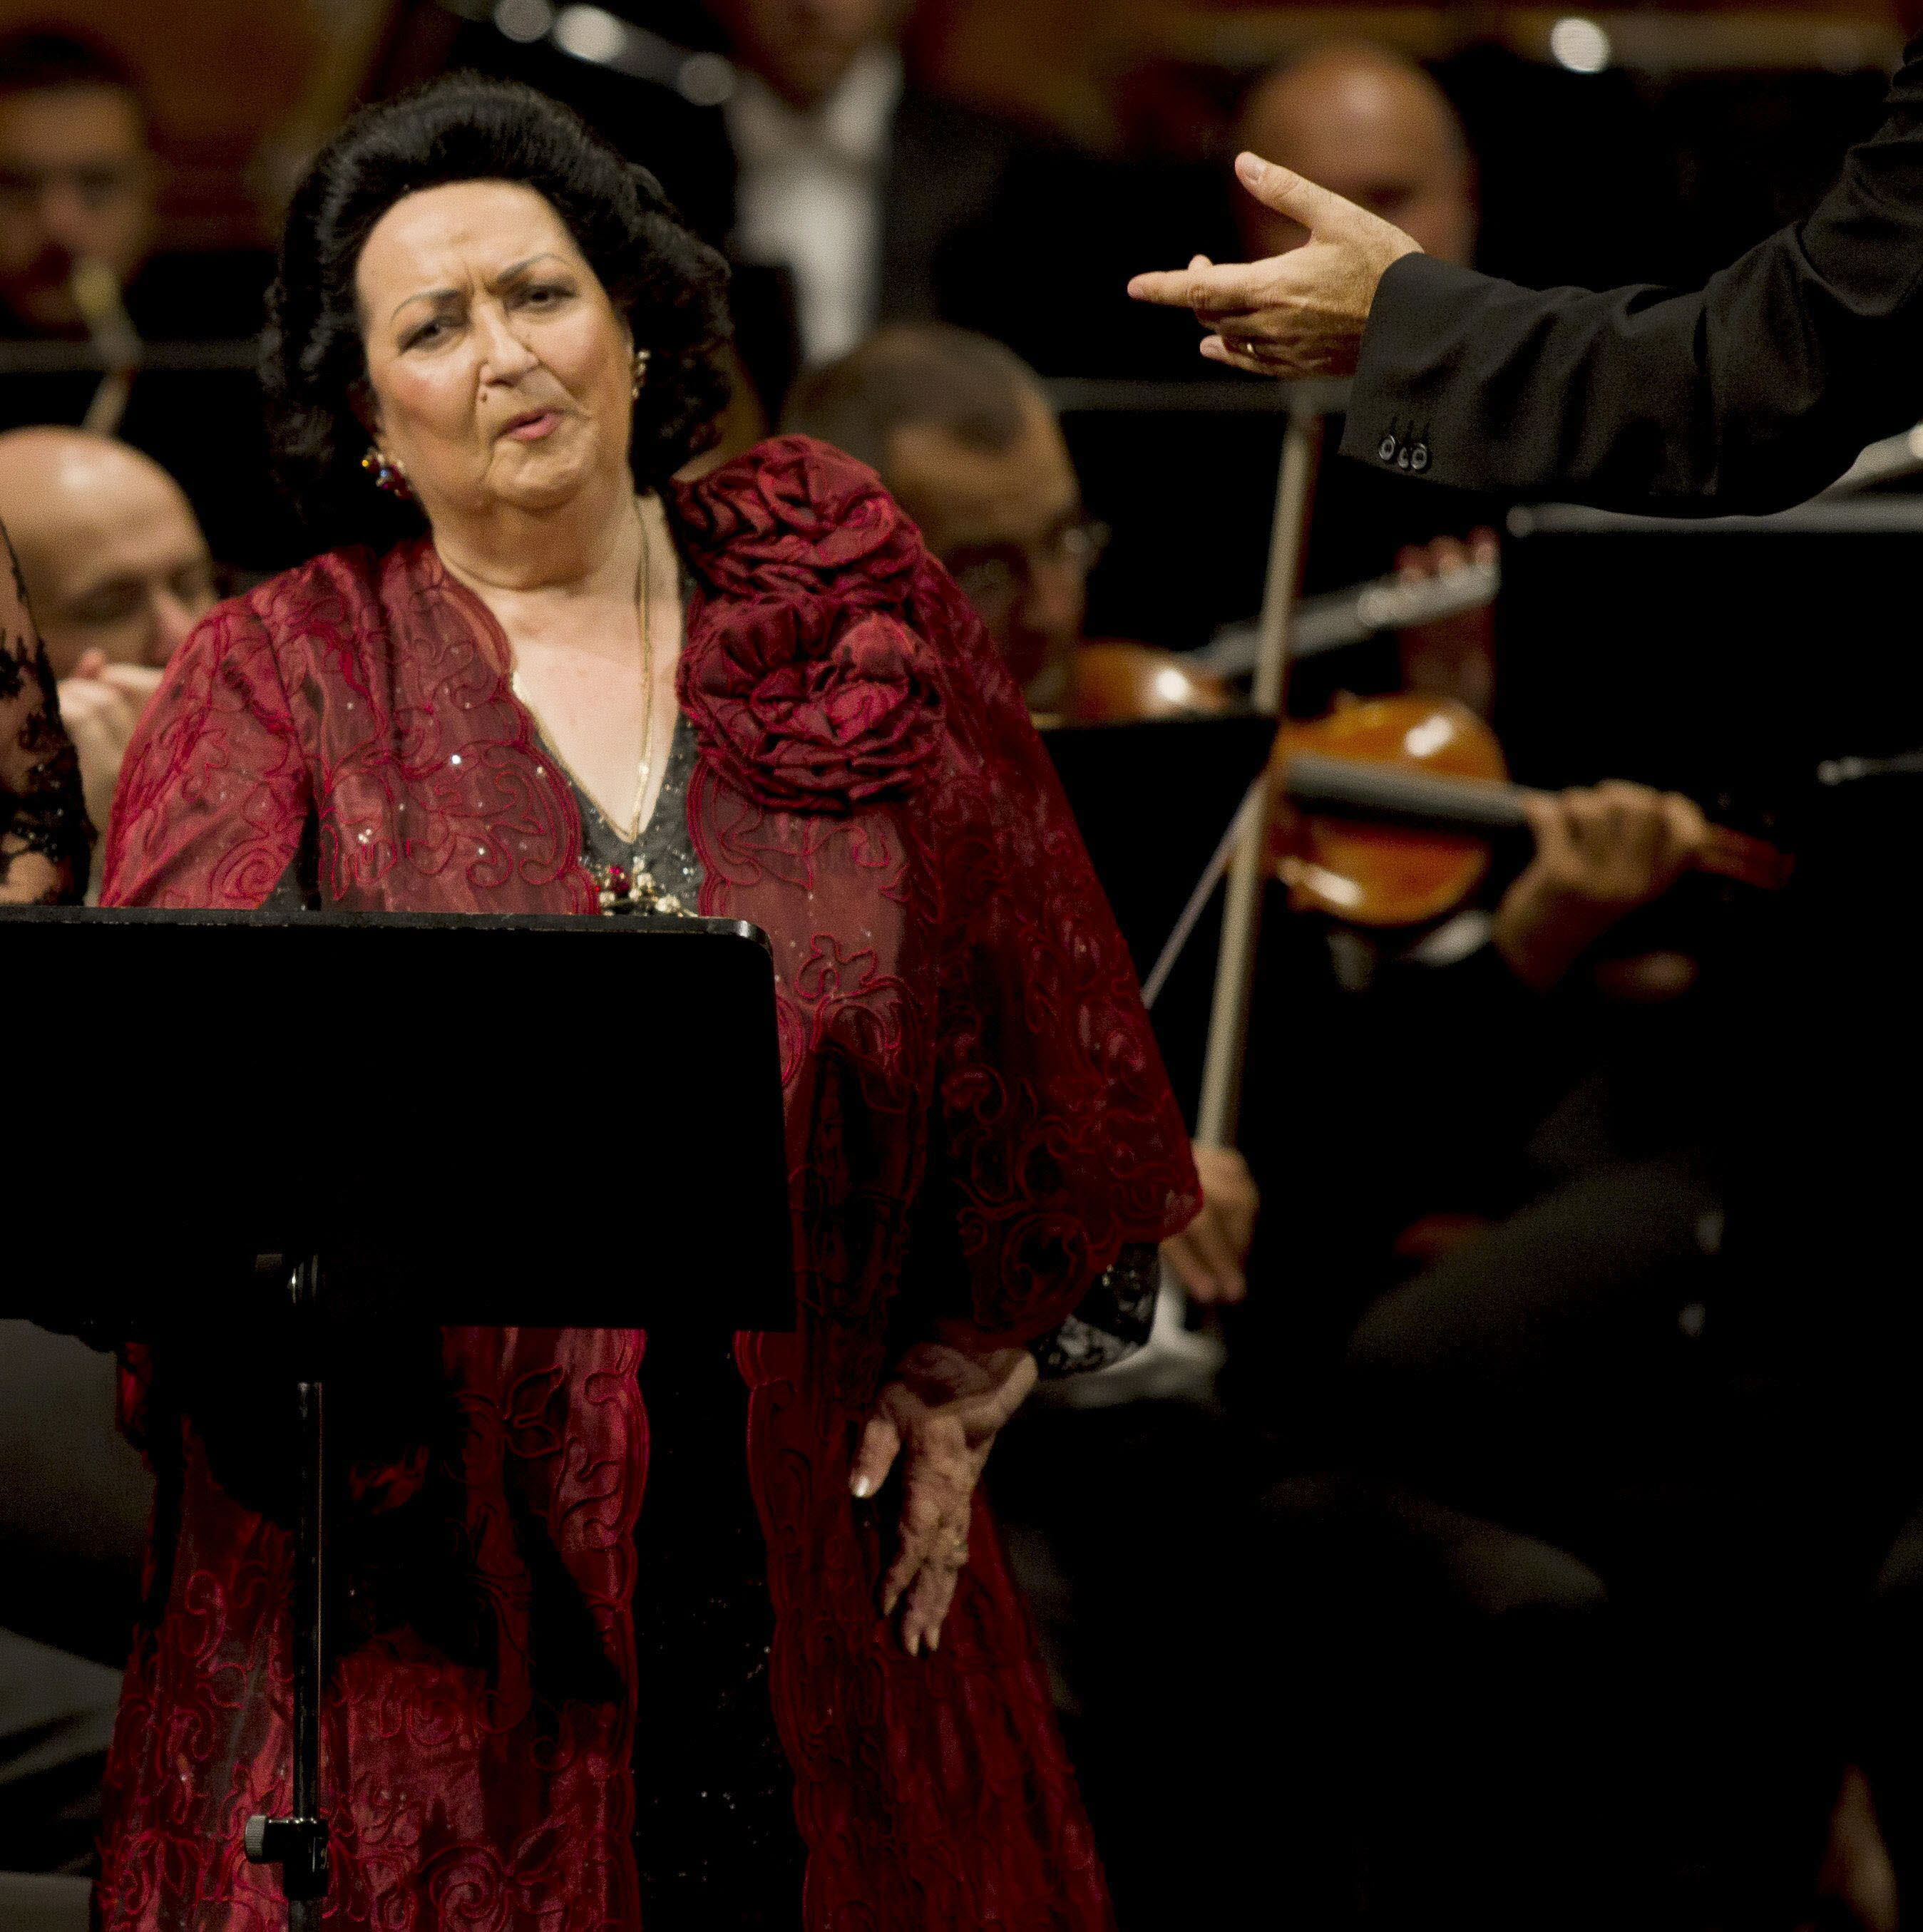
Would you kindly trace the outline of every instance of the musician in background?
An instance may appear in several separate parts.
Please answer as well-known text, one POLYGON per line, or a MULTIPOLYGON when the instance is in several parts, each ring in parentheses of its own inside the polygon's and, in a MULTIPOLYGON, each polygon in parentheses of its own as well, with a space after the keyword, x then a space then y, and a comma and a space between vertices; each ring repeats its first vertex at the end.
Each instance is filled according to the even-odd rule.
POLYGON ((127 69, 109 52, 64 34, 30 32, 0 41, 0 300, 8 334, 22 338, 81 338, 86 328, 72 290, 72 272, 77 261, 98 262, 124 289, 146 260, 154 242, 158 162, 150 142, 148 111, 127 69))
POLYGON ((64 428, 34 428, 0 434, 0 518, 13 536, 24 581, 58 689, 61 712, 79 755, 89 820, 104 832, 124 752, 166 662, 216 600, 216 568, 190 505, 171 478, 147 456, 114 440, 64 428))
MULTIPOLYGON (((1474 254, 1478 223, 1475 168, 1460 119, 1439 86, 1416 64, 1369 42, 1324 44, 1264 74, 1245 94, 1232 134, 1236 147, 1293 157, 1289 164, 1402 227, 1437 259, 1467 264, 1474 254)), ((1306 242, 1306 230, 1248 196, 1234 202, 1235 225, 1251 259, 1281 254, 1306 242)))
POLYGON ((1088 573, 1100 552, 1101 533, 1084 512, 1080 484, 1052 406, 1038 378, 1011 350, 982 335, 940 326, 898 325, 877 332, 847 354, 806 374, 791 395, 783 426, 832 442, 875 469, 970 598, 1034 712, 1053 713, 1064 707, 1085 614, 1088 573))
MULTIPOLYGON (((158 196, 165 176, 148 100, 130 68, 106 46, 63 32, 24 31, 0 37, 0 371, 9 344, 51 342, 81 346, 101 329, 130 332, 142 344, 229 343, 235 368, 148 369, 134 374, 118 422, 100 424, 158 461, 198 505, 216 553, 226 562, 263 569, 292 560, 299 550, 270 484, 248 344, 260 329, 272 256, 265 248, 173 254, 157 248, 158 196), (98 266, 94 315, 86 316, 76 297, 76 269, 83 262, 98 266)), ((101 374, 89 370, 53 372, 29 367, 0 374, 0 430, 40 423, 81 424, 100 392, 101 374)))

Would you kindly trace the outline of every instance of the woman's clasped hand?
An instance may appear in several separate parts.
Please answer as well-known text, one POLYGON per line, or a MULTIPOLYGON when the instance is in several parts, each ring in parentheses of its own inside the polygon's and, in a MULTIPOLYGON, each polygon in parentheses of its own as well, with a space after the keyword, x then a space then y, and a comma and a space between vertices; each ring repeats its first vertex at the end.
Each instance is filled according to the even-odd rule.
POLYGON ((901 1609, 900 1639, 910 1655, 938 1648, 941 1628, 968 1559, 975 1490, 998 1433, 1017 1410, 1037 1380, 1037 1366, 1027 1348, 1010 1348, 979 1353, 940 1342, 922 1342, 909 1351, 881 1391, 863 1430, 850 1477, 850 1491, 857 1499, 875 1496, 899 1462, 899 1549, 882 1582, 881 1609, 886 1617, 901 1609))

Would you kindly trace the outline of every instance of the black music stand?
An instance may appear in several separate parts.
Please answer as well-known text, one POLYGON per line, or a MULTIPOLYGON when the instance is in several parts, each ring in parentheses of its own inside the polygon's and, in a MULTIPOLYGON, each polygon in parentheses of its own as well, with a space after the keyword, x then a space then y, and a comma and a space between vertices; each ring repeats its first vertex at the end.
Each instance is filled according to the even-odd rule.
POLYGON ((255 1283, 287 1300, 299 1436, 293 1604, 292 1802, 290 1814, 248 1821, 247 1856, 279 1868, 294 1932, 316 1932, 329 1876, 319 1772, 325 1643, 326 1459, 322 1330, 331 1315, 329 1256, 375 1256, 410 1299, 400 1312, 437 1324, 787 1329, 794 1324, 792 1253, 772 958, 766 936, 745 922, 712 920, 0 909, 0 956, 10 986, 57 990, 63 1010, 110 1017, 90 1034, 18 1029, 8 1036, 9 1076, 49 1158, 0 1296, 0 1315, 97 1311, 164 1328, 169 1301, 203 1295, 212 1256, 251 1258, 255 1283), (566 1130, 611 1120, 631 1135, 634 1198, 614 1214, 589 1212, 576 1197, 566 1130), (91 1161, 107 1093, 134 1154, 116 1169, 107 1202, 91 1161), (74 1229, 103 1226, 109 1252, 76 1254, 74 1229), (710 1230, 725 1226, 729 1266, 718 1281, 710 1230))
POLYGON ((1048 725, 1040 733, 1063 784, 1094 868, 1141 977, 1148 975, 1220 840, 1228 828, 1273 749, 1278 721, 1264 714, 1246 711, 1218 715, 1184 715, 1118 723, 1048 725))
MULTIPOLYGON (((1138 979, 1148 982, 1194 891, 1270 754, 1277 727, 1274 718, 1251 712, 1212 716, 1184 716, 1121 723, 1048 726, 1042 734, 1084 838, 1091 863, 1129 949, 1138 979)), ((1192 1096, 1200 1088, 1220 931, 1220 885, 1151 1008, 1153 1027, 1177 1092, 1192 1096)))

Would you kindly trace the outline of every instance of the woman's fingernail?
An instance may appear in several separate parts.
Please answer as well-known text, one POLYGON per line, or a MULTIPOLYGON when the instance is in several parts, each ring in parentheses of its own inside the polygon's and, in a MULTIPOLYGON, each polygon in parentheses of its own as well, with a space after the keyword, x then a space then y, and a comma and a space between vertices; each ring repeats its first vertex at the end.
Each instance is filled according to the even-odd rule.
POLYGON ((917 1657, 920 1654, 920 1638, 918 1634, 911 1634, 904 1638, 904 1645, 910 1655, 917 1657))
POLYGON ((858 1499, 865 1499, 870 1495, 873 1486, 868 1475, 864 1473, 855 1476, 851 1486, 852 1494, 858 1499))
POLYGON ((1246 152, 1238 155, 1235 164, 1238 172, 1246 178, 1258 178, 1266 171, 1268 164, 1256 154, 1246 152))
POLYGON ((938 1628, 929 1634, 928 1640, 928 1648, 932 1653, 938 1650, 939 1646, 940 1631, 938 1628))

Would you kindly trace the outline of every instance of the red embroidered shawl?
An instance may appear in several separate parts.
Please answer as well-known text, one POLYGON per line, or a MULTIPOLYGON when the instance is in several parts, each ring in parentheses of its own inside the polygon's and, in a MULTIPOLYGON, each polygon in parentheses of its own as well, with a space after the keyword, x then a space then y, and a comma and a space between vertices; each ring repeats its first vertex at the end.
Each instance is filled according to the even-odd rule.
MULTIPOLYGON (((1162 1239, 1194 1210, 1193 1172, 1126 957, 1021 700, 958 594, 870 472, 818 443, 774 441, 670 497, 670 513, 694 584, 680 678, 700 755, 687 812, 706 878, 701 911, 753 920, 775 944, 803 1322, 800 1336, 742 1336, 736 1358, 750 1389, 748 1455, 777 1619, 771 1690, 808 1854, 804 1922, 818 1932, 1107 1925, 1106 1892, 1018 1599, 980 1502, 970 1564, 938 1654, 904 1657, 875 1607, 887 1532, 848 1498, 848 1454, 902 1318, 907 1236, 938 1148, 980 1331, 1024 1340, 1054 1326, 1125 1244, 1162 1239)), ((633 1702, 546 1682, 531 1605, 556 1558, 620 1683, 632 1683, 634 1540, 649 1454, 637 1332, 448 1330, 442 1348, 460 1420, 449 1459, 459 1559, 488 1612, 487 1655, 456 1659, 406 1623, 362 1637, 334 1667, 325 1748, 338 1850, 330 1924, 399 1932, 447 1927, 584 1932, 640 1922, 632 1850, 633 1702)), ((176 658, 125 763, 106 862, 105 903, 245 908, 261 903, 316 834, 323 902, 367 910, 592 911, 575 800, 510 691, 504 641, 490 618, 422 543, 326 555, 217 610, 176 658)), ((152 1616, 131 1663, 112 1759, 100 1910, 106 1928, 258 1928, 283 1923, 272 1880, 243 1861, 244 1817, 284 1804, 286 1535, 215 1482, 193 1424, 156 1408, 172 1481, 158 1522, 152 1616)), ((248 1042, 260 1064, 297 1053, 302 1079, 376 1055, 363 1010, 346 1000, 298 1043, 248 1042)), ((356 1508, 393 1508, 420 1473, 356 1471, 356 1508)), ((254 1066, 230 1070, 267 1131, 298 1132, 254 1066)), ((477 1046, 461 1070, 478 1098, 487 1064, 477 1046)))

